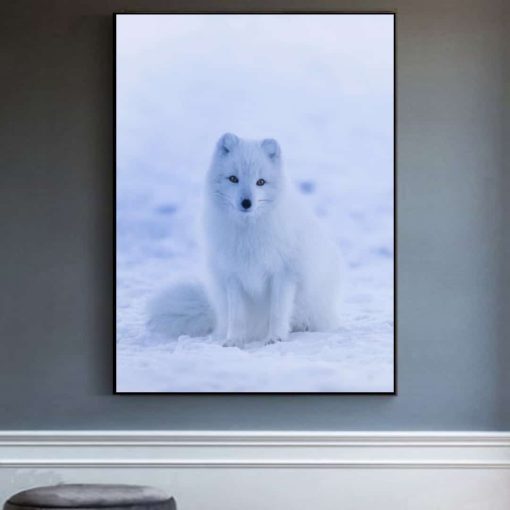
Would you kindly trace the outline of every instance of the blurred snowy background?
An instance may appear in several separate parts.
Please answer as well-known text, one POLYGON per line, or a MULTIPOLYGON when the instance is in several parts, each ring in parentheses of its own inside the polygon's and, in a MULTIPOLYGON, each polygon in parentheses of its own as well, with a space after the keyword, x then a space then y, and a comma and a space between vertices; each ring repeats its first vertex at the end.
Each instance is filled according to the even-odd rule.
POLYGON ((117 25, 117 390, 137 392, 227 392, 231 391, 348 392, 385 392, 393 390, 393 21, 392 15, 119 15, 117 25), (198 276, 201 258, 198 230, 202 186, 216 140, 226 130, 248 138, 276 137, 282 148, 285 168, 304 199, 333 231, 349 266, 343 327, 335 333, 301 333, 291 335, 288 342, 268 346, 254 345, 244 349, 222 347, 208 338, 164 339, 147 330, 147 303, 173 281, 198 276))

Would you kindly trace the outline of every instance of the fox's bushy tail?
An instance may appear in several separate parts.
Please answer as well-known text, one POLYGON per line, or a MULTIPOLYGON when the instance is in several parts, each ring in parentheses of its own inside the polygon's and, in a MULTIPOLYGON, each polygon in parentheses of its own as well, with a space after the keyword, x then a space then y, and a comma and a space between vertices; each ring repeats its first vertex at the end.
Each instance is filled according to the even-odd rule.
POLYGON ((200 283, 178 283, 161 292, 149 305, 149 317, 148 326, 151 331, 170 338, 177 338, 182 335, 186 335, 194 337, 210 335, 215 327, 215 316, 204 286, 200 283))

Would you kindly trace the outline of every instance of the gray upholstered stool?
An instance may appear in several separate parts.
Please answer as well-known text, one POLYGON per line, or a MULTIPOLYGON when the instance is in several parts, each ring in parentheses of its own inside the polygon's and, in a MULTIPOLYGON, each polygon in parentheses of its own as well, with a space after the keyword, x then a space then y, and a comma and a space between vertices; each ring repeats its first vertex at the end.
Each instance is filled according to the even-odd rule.
POLYGON ((176 510, 176 505, 174 499, 169 497, 163 492, 152 487, 128 485, 91 484, 64 484, 60 485, 34 488, 20 492, 11 497, 4 505, 4 510, 60 510, 64 509, 68 510, 81 509, 93 510, 97 509, 112 510, 176 510))

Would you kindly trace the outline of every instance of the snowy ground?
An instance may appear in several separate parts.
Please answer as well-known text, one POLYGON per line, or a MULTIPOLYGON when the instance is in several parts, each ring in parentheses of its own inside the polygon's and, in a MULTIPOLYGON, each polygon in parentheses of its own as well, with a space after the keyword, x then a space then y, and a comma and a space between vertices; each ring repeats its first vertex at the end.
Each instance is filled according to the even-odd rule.
POLYGON ((378 16, 227 16, 129 16, 118 19, 117 272, 117 389, 122 392, 380 392, 393 391, 393 277, 392 26, 389 18, 378 16), (149 332, 147 303, 177 279, 197 278, 201 261, 198 228, 202 183, 216 139, 226 130, 251 138, 275 137, 280 141, 287 170, 304 201, 327 224, 340 245, 349 266, 343 327, 336 332, 292 334, 288 342, 268 346, 252 345, 244 349, 223 347, 209 338, 168 339, 149 332))

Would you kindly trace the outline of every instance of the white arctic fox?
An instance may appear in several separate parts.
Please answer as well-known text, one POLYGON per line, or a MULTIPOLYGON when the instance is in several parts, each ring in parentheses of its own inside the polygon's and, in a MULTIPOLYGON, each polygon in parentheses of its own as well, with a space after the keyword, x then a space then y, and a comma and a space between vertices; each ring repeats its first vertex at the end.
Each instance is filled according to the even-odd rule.
POLYGON ((218 141, 206 182, 204 219, 207 261, 207 279, 204 286, 197 284, 181 284, 170 289, 156 307, 154 314, 168 334, 175 337, 181 335, 200 336, 212 333, 228 345, 241 345, 250 340, 263 340, 267 343, 285 340, 291 331, 324 331, 339 327, 339 320, 342 268, 341 258, 334 242, 322 231, 321 226, 291 186, 282 168, 280 147, 274 139, 258 141, 245 140, 227 132, 218 141))

